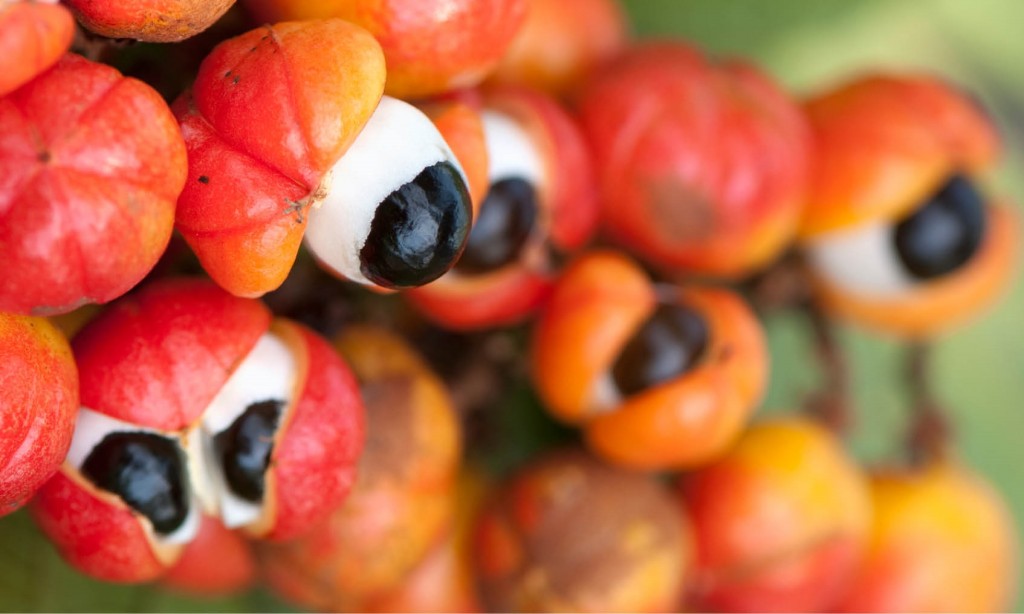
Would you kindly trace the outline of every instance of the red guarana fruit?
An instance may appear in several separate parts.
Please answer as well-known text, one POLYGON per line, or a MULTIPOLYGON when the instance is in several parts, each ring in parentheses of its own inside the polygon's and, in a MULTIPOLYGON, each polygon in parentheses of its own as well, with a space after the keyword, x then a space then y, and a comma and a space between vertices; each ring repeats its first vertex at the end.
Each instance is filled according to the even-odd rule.
POLYGON ((777 84, 751 64, 737 61, 714 63, 683 43, 651 43, 635 46, 598 71, 584 87, 579 98, 579 116, 594 155, 601 195, 603 227, 613 239, 662 269, 733 279, 751 274, 777 257, 794 240, 805 196, 811 155, 810 133, 802 109, 777 84))
POLYGON ((0 516, 10 513, 28 501, 34 492, 57 471, 70 445, 78 406, 78 374, 70 348, 62 334, 45 319, 0 313, 0 434, 0 516))
POLYGON ((219 514, 229 528, 242 528, 253 537, 284 540, 301 534, 342 502, 351 487, 363 440, 363 409, 356 382, 349 369, 326 342, 308 330, 285 320, 272 320, 269 310, 258 301, 234 297, 206 280, 168 279, 152 283, 108 308, 78 333, 73 345, 80 372, 81 407, 69 453, 60 471, 39 491, 32 514, 63 555, 78 570, 107 581, 136 582, 159 578, 181 555, 184 546, 194 539, 203 512, 219 514))
POLYGON ((185 145, 169 108, 154 90, 138 80, 123 77, 116 69, 68 54, 55 67, 0 100, 0 258, 6 269, 0 280, 0 310, 17 313, 47 315, 68 312, 83 304, 108 302, 129 290, 154 267, 171 238, 176 201, 184 183, 187 166, 185 145))

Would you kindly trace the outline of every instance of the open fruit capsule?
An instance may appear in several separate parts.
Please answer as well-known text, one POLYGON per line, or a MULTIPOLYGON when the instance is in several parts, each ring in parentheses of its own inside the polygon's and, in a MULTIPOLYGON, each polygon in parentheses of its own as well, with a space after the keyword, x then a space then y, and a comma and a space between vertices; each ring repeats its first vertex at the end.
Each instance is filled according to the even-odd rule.
POLYGON ((108 67, 69 53, 44 74, 0 100, 0 260, 5 268, 0 278, 0 311, 40 315, 67 313, 86 303, 105 303, 127 292, 155 266, 171 238, 175 207, 187 170, 186 152, 180 132, 167 105, 153 89, 108 67))
POLYGON ((69 11, 55 0, 51 2, 42 2, 35 0, 6 0, 0 4, 0 97, 18 88, 57 62, 70 46, 74 33, 74 21, 69 11))
POLYGON ((712 64, 697 51, 679 43, 637 45, 599 71, 579 95, 579 116, 593 152, 601 194, 603 226, 612 238, 661 268, 736 279, 770 263, 793 241, 805 197, 810 149, 809 131, 802 110, 777 85, 751 65, 738 62, 712 64))
POLYGON ((990 303, 1005 288, 1014 269, 1019 240, 1019 224, 1007 206, 999 206, 979 189, 977 176, 992 165, 998 150, 997 136, 989 118, 973 99, 944 82, 921 76, 873 76, 857 80, 810 100, 806 106, 818 145, 807 204, 800 231, 801 243, 809 258, 817 289, 828 310, 852 321, 899 336, 913 338, 931 337, 974 315, 990 303))
POLYGON ((550 612, 647 612, 676 611, 692 564, 692 540, 689 524, 674 506, 670 492, 652 476, 613 467, 580 450, 570 449, 550 453, 518 471, 486 504, 478 521, 474 539, 475 559, 484 600, 493 611, 550 612))
POLYGON ((352 327, 337 337, 336 347, 350 364, 360 384, 366 407, 366 450, 359 462, 358 477, 349 498, 322 523, 303 537, 280 544, 268 544, 260 549, 266 578, 283 593, 309 607, 326 610, 360 611, 376 596, 394 591, 440 538, 453 517, 453 494, 461 447, 458 418, 442 382, 402 339, 382 328, 352 327))
POLYGON ((178 204, 176 224, 214 281, 235 295, 254 297, 279 287, 291 269, 304 234, 311 251, 325 268, 337 275, 369 285, 391 288, 413 287, 434 280, 450 268, 463 248, 473 218, 464 173, 435 127, 420 111, 402 101, 382 96, 385 78, 384 59, 378 44, 367 31, 339 19, 264 26, 218 45, 202 64, 192 92, 181 97, 175 107, 189 151, 189 176, 178 204))
POLYGON ((253 537, 284 540, 302 533, 333 510, 349 492, 363 440, 363 410, 356 383, 344 362, 316 334, 285 320, 272 320, 268 309, 257 301, 233 297, 205 280, 171 279, 153 283, 110 307, 76 335, 73 345, 81 376, 81 404, 71 446, 60 472, 41 488, 33 506, 34 517, 64 557, 81 572, 110 581, 134 582, 156 578, 178 559, 184 545, 195 537, 202 512, 218 514, 228 528, 242 528, 253 537))
POLYGON ((45 319, 0 313, 0 434, 0 516, 10 513, 25 503, 39 487, 57 471, 69 447, 74 427, 75 413, 78 409, 78 376, 71 350, 62 334, 45 319))
POLYGON ((506 87, 487 90, 482 96, 480 112, 485 143, 489 185, 463 253, 450 272, 435 282, 405 294, 415 306, 443 327, 458 329, 476 329, 514 323, 533 313, 550 293, 557 275, 557 257, 581 248, 597 227, 597 204, 590 158, 577 125, 555 101, 539 92, 523 88, 506 87))
POLYGON ((708 461, 733 442, 760 401, 767 380, 768 356, 760 324, 742 300, 728 290, 696 287, 656 289, 644 272, 628 258, 609 251, 589 253, 568 267, 536 325, 532 345, 532 376, 541 398, 557 419, 582 426, 588 446, 607 460, 629 467, 651 469, 687 469, 708 461))
POLYGON ((871 511, 867 481, 830 432, 806 418, 792 417, 769 420, 750 427, 727 454, 712 464, 682 478, 684 510, 693 523, 696 546, 696 567, 688 606, 700 610, 735 612, 760 611, 830 611, 848 586, 865 552, 871 511))

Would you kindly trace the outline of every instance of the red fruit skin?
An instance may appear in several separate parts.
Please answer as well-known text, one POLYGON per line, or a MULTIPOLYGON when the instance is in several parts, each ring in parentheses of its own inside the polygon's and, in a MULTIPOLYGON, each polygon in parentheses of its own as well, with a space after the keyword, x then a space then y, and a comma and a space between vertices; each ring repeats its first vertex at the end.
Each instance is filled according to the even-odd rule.
POLYGON ((30 507, 33 518, 69 564, 83 573, 106 582, 133 583, 154 580, 165 572, 170 561, 163 560, 153 548, 145 526, 133 512, 118 498, 112 495, 97 497, 63 471, 56 474, 39 490, 30 507))
POLYGON ((780 88, 752 66, 735 62, 713 65, 693 49, 677 42, 638 45, 600 71, 579 96, 579 116, 594 155, 602 199, 602 225, 612 238, 658 266, 726 278, 740 277, 766 264, 787 246, 795 234, 807 184, 810 142, 809 129, 801 110, 780 88))
POLYGON ((137 80, 122 77, 115 69, 68 54, 51 70, 0 100, 0 261, 5 262, 5 273, 0 280, 0 310, 25 314, 64 314, 83 304, 110 301, 134 286, 152 269, 170 240, 176 200, 186 177, 186 154, 181 135, 167 106, 155 91, 137 80))
POLYGON ((69 11, 63 5, 14 0, 12 5, 0 7, 0 96, 4 96, 27 82, 57 62, 70 46, 74 32, 74 21, 69 11))
POLYGON ((383 55, 377 42, 363 29, 338 19, 309 22, 293 22, 262 27, 220 44, 202 63, 193 89, 174 104, 189 153, 188 178, 178 203, 176 225, 212 278, 225 289, 239 296, 256 297, 281 285, 295 259, 307 221, 306 210, 316 199, 321 180, 353 141, 380 101, 385 80, 383 55))
POLYGON ((204 515, 197 537, 185 547, 181 557, 160 580, 161 586, 205 598, 227 596, 245 591, 254 584, 256 577, 256 560, 250 544, 244 537, 226 528, 218 519, 204 515))
POLYGON ((177 278, 155 282, 113 305, 91 322, 75 337, 73 345, 80 373, 82 405, 128 422, 166 431, 176 431, 191 425, 206 408, 241 360, 270 326, 271 314, 261 302, 232 296, 206 280, 177 278))
POLYGON ((497 65, 523 22, 526 11, 526 0, 320 0, 313 2, 302 0, 250 0, 242 2, 259 22, 273 22, 287 19, 342 18, 364 27, 375 36, 383 48, 388 68, 387 94, 407 99, 423 98, 458 88, 476 85, 497 65))
POLYGON ((867 480, 831 433, 806 418, 791 416, 762 421, 747 429, 724 456, 681 479, 682 508, 693 523, 696 540, 696 567, 688 605, 695 610, 736 612, 759 611, 831 611, 850 584, 866 550, 871 511, 867 480))
POLYGON ((274 323, 277 331, 286 338, 298 335, 305 347, 308 370, 302 394, 273 452, 268 480, 274 480, 275 510, 274 524, 262 538, 279 541, 291 539, 311 530, 342 503, 352 487, 365 436, 365 411, 357 382, 349 367, 325 340, 304 327, 280 320, 274 323))
POLYGON ((476 330, 516 324, 538 309, 545 303, 553 288, 553 280, 526 269, 518 268, 490 275, 480 280, 461 280, 457 283, 439 281, 404 292, 404 296, 421 312, 437 325, 452 330, 476 330))
POLYGON ((128 38, 152 42, 176 42, 197 34, 210 26, 234 4, 233 0, 66 0, 84 26, 93 32, 112 38, 128 38))
POLYGON ((0 432, 3 436, 0 440, 0 517, 24 505, 32 495, 59 467, 71 442, 78 405, 78 375, 70 348, 61 333, 46 320, 0 313, 0 432))
MULTIPOLYGON (((538 187, 540 212, 538 223, 544 233, 543 243, 559 253, 568 254, 580 248, 591 238, 598 224, 598 206, 591 158, 578 125, 555 100, 539 91, 517 86, 501 86, 485 90, 482 105, 512 117, 531 138, 543 160, 546 180, 538 187)), ((411 302, 433 321, 444 327, 457 330, 470 330, 515 324, 537 311, 551 294, 557 274, 547 262, 539 265, 521 260, 495 271, 473 276, 447 275, 439 281, 404 293, 411 302)))

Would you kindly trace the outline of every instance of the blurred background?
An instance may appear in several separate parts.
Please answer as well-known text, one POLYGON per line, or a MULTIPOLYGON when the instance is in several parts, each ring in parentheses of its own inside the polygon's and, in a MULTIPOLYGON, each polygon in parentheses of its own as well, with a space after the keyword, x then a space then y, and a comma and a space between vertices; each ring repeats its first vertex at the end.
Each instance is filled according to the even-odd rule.
MULTIPOLYGON (((637 37, 686 38, 716 56, 739 55, 756 61, 798 96, 805 96, 864 72, 923 70, 934 72, 973 90, 994 115, 1006 141, 1006 158, 986 185, 992 192, 1020 202, 1024 197, 1024 79, 1024 3, 1019 0, 726 0, 623 0, 637 37)), ((960 452, 969 465, 988 477, 1008 500, 1020 527, 1024 526, 1024 444, 1024 286, 1019 279, 1003 301, 982 319, 938 341, 932 366, 937 395, 952 413, 960 452)), ((0 521, 0 611, 253 611, 290 609, 263 591, 218 601, 190 600, 156 588, 108 586, 80 576, 62 563, 22 511, 0 521)), ((858 417, 849 443, 865 462, 878 462, 898 455, 908 404, 903 384, 903 354, 898 344, 846 328, 840 337, 851 364, 858 417)), ((764 414, 792 409, 816 386, 818 374, 802 322, 797 317, 773 316, 768 322, 774 372, 764 414)), ((495 464, 511 463, 554 435, 527 393, 509 398, 501 410, 512 416, 508 432, 522 444, 506 459, 494 459, 495 464)), ((1015 609, 1024 609, 1024 599, 1018 598, 1015 609)))

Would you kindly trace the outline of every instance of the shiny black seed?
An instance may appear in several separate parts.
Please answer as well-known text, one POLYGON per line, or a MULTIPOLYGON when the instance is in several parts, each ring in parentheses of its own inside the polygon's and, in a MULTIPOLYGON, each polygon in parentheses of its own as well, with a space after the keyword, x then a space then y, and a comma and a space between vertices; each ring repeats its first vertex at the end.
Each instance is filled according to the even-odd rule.
POLYGON ((223 468, 228 487, 240 498, 253 502, 262 502, 265 486, 264 477, 269 464, 274 442, 274 436, 284 404, 283 401, 271 399, 250 404, 242 414, 226 429, 213 437, 214 451, 223 468))
POLYGON ((182 451, 174 440, 153 433, 137 432, 115 432, 107 435, 88 455, 81 468, 81 473, 99 488, 119 495, 130 507, 148 518, 158 533, 168 535, 180 527, 188 516, 189 488, 184 468, 186 464, 182 451))
POLYGON ((468 191, 460 173, 450 162, 440 162, 426 168, 413 179, 393 192, 378 206, 366 241, 360 253, 361 271, 368 280, 387 288, 403 288, 420 286, 438 278, 451 268, 465 246, 471 225, 472 211, 468 191))
POLYGON ((894 237, 897 252, 907 271, 917 279, 930 279, 947 274, 961 266, 971 258, 981 244, 985 226, 983 198, 968 179, 955 175, 941 190, 910 215, 896 225, 894 237))
POLYGON ((707 348, 709 337, 708 327, 703 317, 693 309, 682 305, 661 305, 632 338, 625 347, 614 364, 612 372, 613 378, 621 393, 626 396, 637 393, 681 375, 690 369, 701 359, 707 348))
POLYGON ((480 274, 495 270, 517 259, 522 248, 532 232, 537 216, 536 191, 530 183, 520 178, 502 179, 491 186, 481 206, 480 213, 472 228, 467 245, 456 266, 459 271, 469 274, 480 274))

